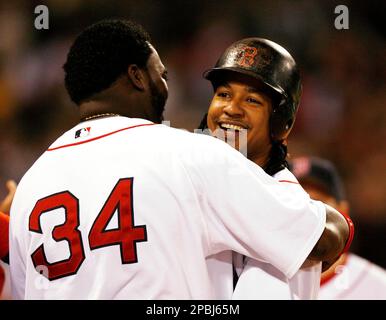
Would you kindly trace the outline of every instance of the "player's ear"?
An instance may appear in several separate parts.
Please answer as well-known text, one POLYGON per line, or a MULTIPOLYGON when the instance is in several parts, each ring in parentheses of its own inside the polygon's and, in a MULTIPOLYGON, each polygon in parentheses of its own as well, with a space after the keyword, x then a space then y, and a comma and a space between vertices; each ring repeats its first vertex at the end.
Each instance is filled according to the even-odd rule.
POLYGON ((145 75, 143 70, 136 65, 134 64, 132 64, 128 66, 127 74, 129 80, 135 88, 141 91, 144 91, 146 86, 145 85, 145 75))

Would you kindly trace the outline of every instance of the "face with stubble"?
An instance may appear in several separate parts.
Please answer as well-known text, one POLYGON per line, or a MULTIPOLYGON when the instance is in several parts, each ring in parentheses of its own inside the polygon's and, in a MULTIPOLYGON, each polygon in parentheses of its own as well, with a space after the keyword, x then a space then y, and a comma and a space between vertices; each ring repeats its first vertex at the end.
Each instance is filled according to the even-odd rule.
POLYGON ((160 58, 156 50, 151 46, 152 52, 148 60, 146 67, 149 79, 148 83, 149 87, 151 101, 151 105, 154 113, 154 117, 156 122, 161 122, 163 119, 163 113, 168 96, 167 75, 167 71, 160 58))

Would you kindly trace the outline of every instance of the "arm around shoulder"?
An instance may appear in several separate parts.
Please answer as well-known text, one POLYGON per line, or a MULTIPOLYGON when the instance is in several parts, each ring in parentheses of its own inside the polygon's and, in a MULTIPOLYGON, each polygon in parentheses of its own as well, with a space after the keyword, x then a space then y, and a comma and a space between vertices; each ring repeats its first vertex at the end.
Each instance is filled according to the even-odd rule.
POLYGON ((326 210, 326 225, 322 235, 306 260, 311 261, 322 261, 323 271, 328 269, 350 246, 353 238, 354 231, 354 227, 351 219, 330 206, 325 204, 326 210))

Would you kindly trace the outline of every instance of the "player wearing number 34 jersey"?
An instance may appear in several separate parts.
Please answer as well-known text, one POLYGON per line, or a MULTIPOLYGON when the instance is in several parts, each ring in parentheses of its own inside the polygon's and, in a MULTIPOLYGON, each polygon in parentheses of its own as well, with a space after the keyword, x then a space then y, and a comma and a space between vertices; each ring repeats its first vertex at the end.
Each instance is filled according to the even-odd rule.
MULTIPOLYGON (((65 63, 66 86, 73 101, 79 105, 81 122, 58 138, 27 172, 20 182, 11 210, 10 235, 10 263, 14 298, 28 299, 217 299, 209 273, 205 258, 228 249, 253 258, 267 261, 289 277, 296 272, 312 251, 326 240, 323 236, 330 209, 320 202, 310 200, 308 196, 294 199, 284 186, 225 143, 214 138, 190 133, 160 125, 163 109, 167 96, 165 69, 155 49, 150 45, 148 36, 137 24, 118 20, 98 23, 85 30, 75 41, 65 63), (296 218, 297 224, 289 223, 296 218)), ((343 232, 342 241, 329 253, 330 259, 342 250, 348 234, 347 224, 340 229, 338 222, 335 229, 343 232)))
POLYGON ((192 134, 144 120, 121 117, 111 117, 84 122, 67 132, 50 147, 21 180, 12 209, 15 213, 11 219, 11 256, 12 276, 16 297, 37 299, 88 298, 94 299, 113 298, 213 298, 205 263, 205 257, 227 249, 270 261, 289 277, 296 271, 309 253, 324 229, 325 211, 321 203, 308 201, 305 197, 293 204, 284 186, 258 170, 239 153, 224 143, 209 137, 192 134), (301 225, 312 232, 300 232, 300 226, 288 227, 289 220, 295 216, 301 220, 301 225), (90 135, 75 139, 77 132, 85 127, 89 128, 90 135), (43 285, 38 270, 50 279, 43 285), (248 190, 254 190, 253 197, 248 196, 248 190), (315 214, 307 213, 310 207, 315 214), (241 194, 240 187, 247 188, 241 194))

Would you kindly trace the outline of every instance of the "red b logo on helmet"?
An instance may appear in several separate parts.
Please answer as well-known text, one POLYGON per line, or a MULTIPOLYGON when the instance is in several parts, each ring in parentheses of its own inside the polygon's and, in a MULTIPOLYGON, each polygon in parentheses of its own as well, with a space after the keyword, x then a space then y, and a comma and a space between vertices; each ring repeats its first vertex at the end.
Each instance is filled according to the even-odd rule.
POLYGON ((257 54, 257 49, 254 47, 245 46, 240 49, 242 50, 241 55, 238 62, 237 63, 241 66, 246 67, 250 67, 255 63, 255 59, 254 59, 257 54))

